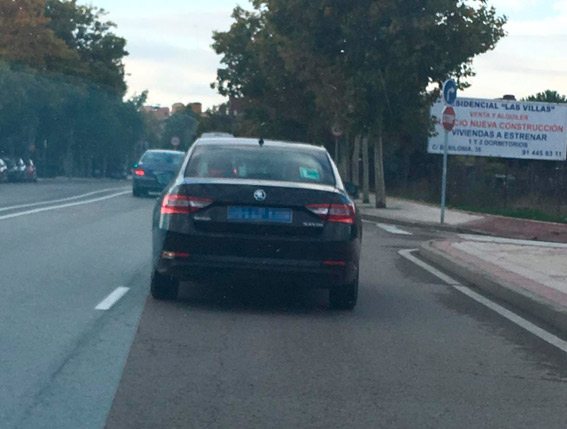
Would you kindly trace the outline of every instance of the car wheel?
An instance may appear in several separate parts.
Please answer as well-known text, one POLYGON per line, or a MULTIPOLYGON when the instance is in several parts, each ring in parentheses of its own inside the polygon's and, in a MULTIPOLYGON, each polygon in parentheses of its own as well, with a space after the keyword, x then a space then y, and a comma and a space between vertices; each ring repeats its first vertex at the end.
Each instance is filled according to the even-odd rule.
POLYGON ((176 279, 170 276, 165 276, 161 274, 156 271, 153 272, 151 283, 151 291, 152 297, 158 300, 175 299, 177 298, 179 287, 179 280, 176 279))
POLYGON ((358 276, 356 280, 351 283, 343 285, 337 286, 332 287, 329 291, 330 302, 331 308, 335 309, 344 310, 350 310, 354 309, 357 304, 358 294, 358 276))

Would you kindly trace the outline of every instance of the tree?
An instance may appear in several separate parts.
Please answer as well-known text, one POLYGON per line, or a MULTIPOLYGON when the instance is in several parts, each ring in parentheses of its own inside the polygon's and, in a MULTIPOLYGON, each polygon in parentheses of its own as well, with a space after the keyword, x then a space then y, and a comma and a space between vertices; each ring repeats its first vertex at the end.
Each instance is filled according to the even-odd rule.
POLYGON ((215 32, 213 36, 214 41, 213 48, 217 54, 224 56, 221 61, 225 66, 217 71, 217 81, 212 85, 223 95, 244 100, 246 107, 243 118, 238 124, 237 133, 247 135, 268 135, 272 137, 293 140, 314 140, 318 123, 312 95, 303 83, 298 80, 294 74, 287 71, 277 43, 272 34, 266 30, 263 13, 248 12, 237 6, 232 15, 235 21, 228 32, 215 32))
POLYGON ((129 54, 125 51, 126 40, 115 35, 111 30, 117 26, 112 22, 103 20, 107 12, 93 6, 79 6, 76 0, 67 1, 59 0, 47 0, 46 7, 46 17, 50 19, 49 26, 53 33, 67 45, 76 55, 72 58, 55 58, 47 64, 50 70, 76 75, 122 95, 126 92, 126 85, 124 81, 124 69, 123 58, 129 54))
POLYGON ((45 0, 0 0, 0 58, 5 60, 38 68, 44 68, 49 61, 68 61, 75 57, 74 53, 55 33, 49 26, 51 21, 45 14, 46 5, 45 0))
POLYGON ((201 135, 207 132, 224 132, 232 134, 235 133, 236 125, 235 117, 230 116, 228 104, 225 103, 218 106, 214 106, 205 112, 200 119, 197 135, 201 135))
POLYGON ((176 112, 166 121, 162 139, 162 147, 171 147, 171 139, 178 136, 181 140, 181 147, 187 149, 188 149, 195 139, 199 122, 196 115, 191 108, 187 106, 183 109, 176 112))
POLYGON ((558 103, 567 103, 567 96, 561 94, 556 91, 552 90, 546 90, 546 91, 538 93, 534 95, 529 96, 523 100, 526 101, 539 102, 558 103))
POLYGON ((122 59, 125 55, 125 40, 111 33, 112 23, 102 21, 103 11, 90 7, 78 6, 75 1, 50 0, 25 0, 11 1, 0 0, 0 93, 0 151, 23 157, 33 156, 40 164, 40 173, 62 174, 91 176, 97 169, 102 175, 110 168, 123 166, 139 142, 150 134, 146 119, 140 109, 147 97, 146 92, 128 101, 123 100, 125 88, 122 59))
POLYGON ((506 20, 497 16, 494 8, 488 7, 485 0, 467 3, 458 1, 425 2, 421 0, 398 1, 390 0, 333 1, 277 0, 257 0, 255 4, 265 17, 267 27, 279 42, 288 68, 315 93, 319 109, 328 109, 337 117, 346 112, 343 120, 358 127, 367 128, 374 142, 376 177, 377 207, 385 206, 385 199, 382 158, 383 133, 392 127, 394 112, 397 120, 405 106, 419 105, 430 82, 440 82, 450 75, 454 75, 462 81, 473 74, 470 64, 475 56, 492 48, 504 34, 503 27, 506 20))
MULTIPOLYGON (((488 6, 486 0, 446 0, 431 2, 420 0, 362 0, 355 2, 344 0, 255 0, 256 11, 252 13, 235 10, 235 23, 228 33, 222 33, 223 40, 238 40, 237 44, 225 43, 216 52, 224 55, 223 61, 226 67, 218 72, 221 87, 236 90, 253 87, 252 83, 259 82, 262 90, 271 89, 270 93, 301 91, 303 95, 294 99, 304 101, 308 95, 313 110, 308 117, 311 123, 339 122, 354 135, 364 134, 374 142, 376 176, 377 206, 385 206, 384 170, 382 157, 385 136, 401 142, 409 141, 406 131, 397 124, 422 122, 423 107, 433 98, 426 95, 430 83, 439 83, 449 76, 455 76, 462 86, 466 86, 466 78, 474 74, 470 64, 475 56, 492 48, 504 34, 505 17, 498 17, 494 8, 488 6), (273 85, 273 76, 286 77, 292 86, 273 85), (274 70, 270 64, 278 65, 274 70)), ((289 107, 275 103, 270 118, 285 115, 289 107)), ((268 97, 256 97, 263 104, 268 97)))

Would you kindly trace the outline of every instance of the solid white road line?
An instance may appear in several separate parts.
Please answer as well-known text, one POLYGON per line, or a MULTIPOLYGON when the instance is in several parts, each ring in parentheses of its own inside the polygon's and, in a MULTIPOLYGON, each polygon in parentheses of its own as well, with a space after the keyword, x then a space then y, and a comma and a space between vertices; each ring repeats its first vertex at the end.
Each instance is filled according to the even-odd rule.
POLYGON ((446 283, 453 286, 461 286, 461 284, 456 280, 417 258, 412 254, 418 251, 418 249, 408 249, 397 252, 402 256, 437 277, 446 283))
POLYGON ((70 201, 79 199, 94 195, 108 192, 122 190, 127 189, 123 187, 121 188, 109 188, 97 191, 87 193, 71 197, 61 199, 44 201, 33 203, 14 206, 0 208, 0 212, 24 208, 34 207, 43 205, 52 204, 70 201))
POLYGON ((401 229, 393 225, 388 224, 378 223, 377 226, 378 227, 385 231, 393 234, 402 235, 412 235, 411 233, 401 229))
POLYGON ((129 193, 132 191, 124 191, 117 193, 111 194, 106 196, 88 200, 60 205, 41 208, 7 215, 0 216, 0 221, 44 212, 63 209, 66 208, 94 203, 107 200, 121 196, 129 193))
POLYGON ((502 316, 518 326, 559 349, 567 354, 567 342, 530 322, 522 317, 464 286, 454 279, 412 255, 419 250, 417 249, 399 250, 400 255, 424 269, 467 296, 502 316))
POLYGON ((95 310, 105 311, 110 309, 115 304, 131 289, 127 287, 119 287, 115 290, 96 306, 95 310))

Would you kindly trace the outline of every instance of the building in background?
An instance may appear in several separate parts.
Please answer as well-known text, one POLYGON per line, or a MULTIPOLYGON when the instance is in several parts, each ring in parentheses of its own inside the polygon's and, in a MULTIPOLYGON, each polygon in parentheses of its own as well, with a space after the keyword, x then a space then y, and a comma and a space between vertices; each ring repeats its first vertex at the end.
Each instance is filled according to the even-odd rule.
POLYGON ((182 103, 176 103, 172 106, 171 113, 172 115, 186 108, 190 108, 196 115, 201 116, 203 112, 202 111, 202 103, 198 102, 193 102, 195 103, 187 103, 189 104, 185 105, 182 103))
POLYGON ((153 114, 156 120, 160 121, 158 122, 163 122, 167 120, 170 116, 170 110, 168 107, 150 106, 144 106, 143 109, 145 112, 153 114))
POLYGON ((196 115, 201 116, 202 114, 202 103, 198 102, 193 102, 195 103, 190 103, 186 106, 189 107, 190 107, 196 115))
POLYGON ((176 103, 172 105, 171 113, 172 115, 178 112, 184 110, 186 106, 182 103, 176 103))

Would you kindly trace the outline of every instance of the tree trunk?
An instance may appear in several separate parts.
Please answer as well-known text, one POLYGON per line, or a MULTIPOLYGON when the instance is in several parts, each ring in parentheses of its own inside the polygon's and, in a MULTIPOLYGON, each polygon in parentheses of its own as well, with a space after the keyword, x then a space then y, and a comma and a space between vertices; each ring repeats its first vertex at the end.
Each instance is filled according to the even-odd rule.
POLYGON ((382 126, 380 126, 374 140, 374 155, 375 177, 375 192, 376 196, 375 203, 375 208, 386 208, 386 194, 384 174, 383 151, 383 137, 382 126))
POLYGON ((344 181, 350 181, 349 166, 350 165, 349 158, 350 149, 349 146, 349 136, 347 132, 343 138, 342 144, 340 148, 340 153, 339 160, 340 158, 339 166, 339 170, 341 177, 344 181))
POLYGON ((359 166, 360 159, 360 155, 361 147, 360 149, 361 139, 361 135, 356 135, 354 142, 354 146, 352 158, 352 183, 360 187, 360 164, 359 166))
POLYGON ((362 149, 363 171, 363 185, 362 183, 363 191, 363 203, 370 203, 369 192, 370 179, 369 178, 369 156, 368 137, 366 134, 362 139, 362 149))
POLYGON ((65 162, 65 168, 66 176, 69 178, 73 177, 74 171, 74 152, 73 154, 74 146, 74 132, 71 130, 68 135, 67 150, 65 162))
POLYGON ((103 178, 105 178, 107 177, 108 163, 108 157, 105 153, 103 160, 102 175, 103 178))

